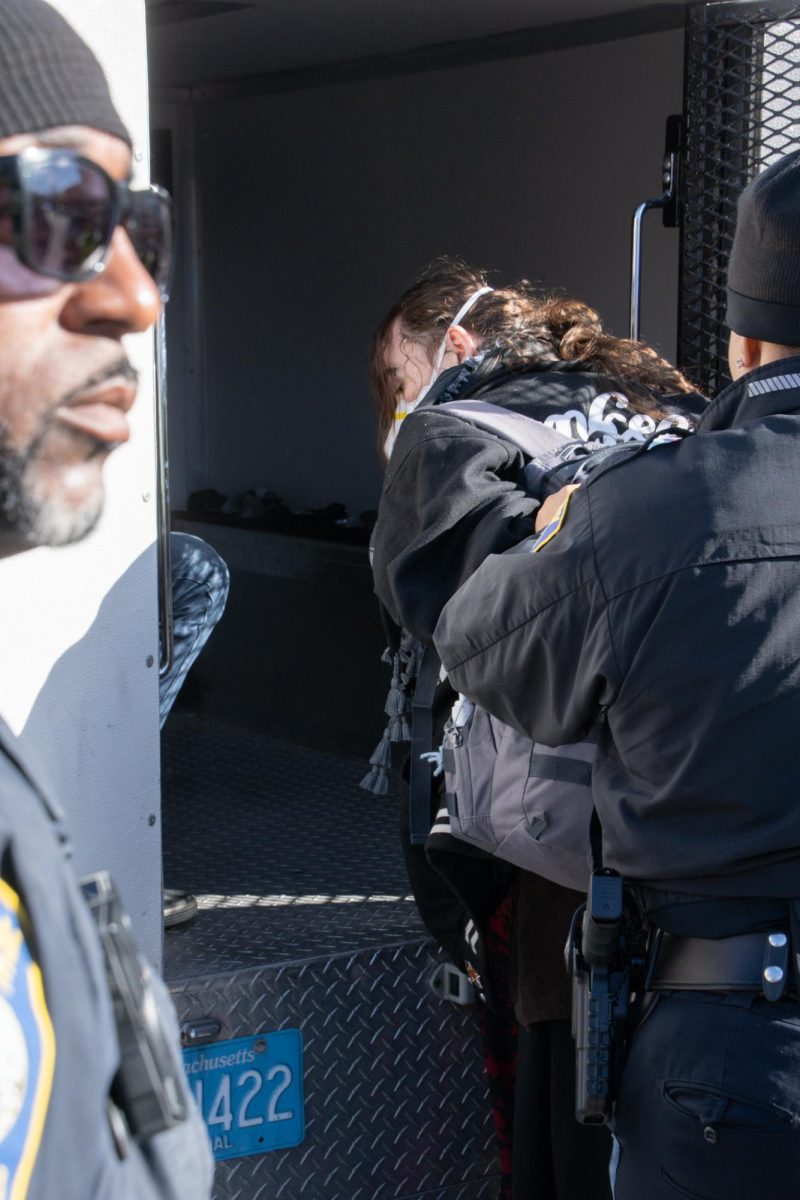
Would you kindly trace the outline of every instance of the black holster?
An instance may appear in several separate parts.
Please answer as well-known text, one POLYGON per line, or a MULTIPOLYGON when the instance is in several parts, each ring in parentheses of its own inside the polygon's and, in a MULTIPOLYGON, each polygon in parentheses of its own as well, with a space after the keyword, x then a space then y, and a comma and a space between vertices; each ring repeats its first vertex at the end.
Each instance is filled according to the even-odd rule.
POLYGON ((608 1122, 617 1093, 628 1043, 631 1001, 643 973, 647 936, 637 910, 626 900, 624 881, 616 872, 603 868, 593 872, 586 903, 574 914, 566 949, 567 968, 572 977, 572 1027, 576 1057, 576 1119, 583 1124, 604 1124, 608 1122))

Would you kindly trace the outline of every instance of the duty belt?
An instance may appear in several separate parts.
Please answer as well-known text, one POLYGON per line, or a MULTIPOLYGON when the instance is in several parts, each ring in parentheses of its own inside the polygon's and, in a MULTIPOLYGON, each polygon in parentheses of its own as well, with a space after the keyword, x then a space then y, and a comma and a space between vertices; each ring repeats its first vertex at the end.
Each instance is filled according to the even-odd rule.
POLYGON ((767 1000, 776 1001, 787 994, 794 998, 798 996, 796 979, 792 977, 790 941, 787 932, 750 933, 718 939, 675 936, 660 930, 653 945, 653 955, 644 990, 676 990, 761 992, 767 1000))

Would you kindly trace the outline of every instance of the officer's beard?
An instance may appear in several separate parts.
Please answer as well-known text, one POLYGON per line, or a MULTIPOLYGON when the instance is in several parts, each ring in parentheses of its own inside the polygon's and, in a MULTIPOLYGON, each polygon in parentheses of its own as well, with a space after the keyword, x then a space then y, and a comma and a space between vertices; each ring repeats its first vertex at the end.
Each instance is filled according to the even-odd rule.
POLYGON ((83 463, 89 463, 97 457, 96 480, 79 502, 72 500, 62 478, 69 468, 54 463, 47 455, 47 441, 52 435, 52 425, 48 421, 23 452, 12 446, 5 427, 0 422, 0 543, 5 543, 5 550, 0 547, 0 554, 40 546, 62 546, 78 542, 94 529, 102 513, 105 498, 102 477, 102 464, 109 451, 109 446, 86 437, 83 463))

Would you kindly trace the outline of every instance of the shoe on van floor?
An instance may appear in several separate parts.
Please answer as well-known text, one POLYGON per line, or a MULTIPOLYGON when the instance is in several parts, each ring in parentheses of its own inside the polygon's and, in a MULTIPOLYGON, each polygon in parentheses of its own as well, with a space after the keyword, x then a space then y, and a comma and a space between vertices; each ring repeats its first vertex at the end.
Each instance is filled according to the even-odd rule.
POLYGON ((165 929, 171 929, 181 925, 193 919, 197 914, 198 906, 196 897, 188 892, 177 889, 165 888, 163 894, 163 917, 165 929))

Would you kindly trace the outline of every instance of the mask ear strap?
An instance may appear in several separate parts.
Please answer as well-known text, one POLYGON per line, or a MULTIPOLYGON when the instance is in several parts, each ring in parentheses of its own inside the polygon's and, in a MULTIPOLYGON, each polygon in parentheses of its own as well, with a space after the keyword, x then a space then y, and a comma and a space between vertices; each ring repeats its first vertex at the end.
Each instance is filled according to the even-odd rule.
POLYGON ((481 296, 495 291, 488 285, 480 288, 470 294, 450 322, 446 331, 440 343, 429 383, 429 388, 438 376, 447 349, 449 329, 459 324, 481 296))

